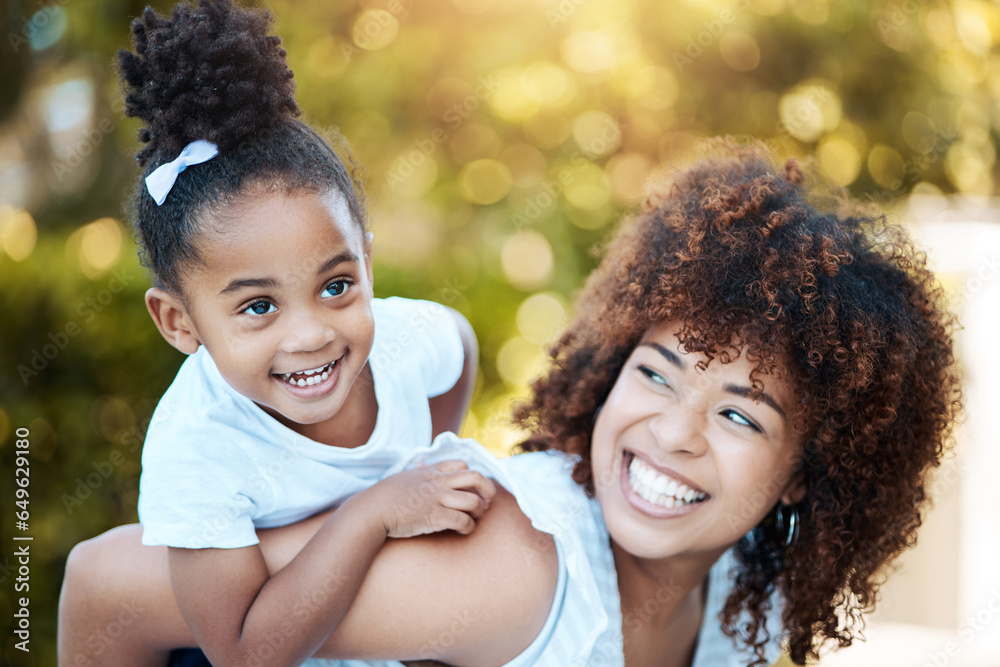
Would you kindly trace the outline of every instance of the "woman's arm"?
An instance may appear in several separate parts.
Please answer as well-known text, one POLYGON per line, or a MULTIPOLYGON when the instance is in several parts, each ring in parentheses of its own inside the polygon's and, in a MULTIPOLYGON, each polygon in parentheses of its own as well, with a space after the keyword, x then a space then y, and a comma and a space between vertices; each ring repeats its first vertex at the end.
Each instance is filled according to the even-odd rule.
MULTIPOLYGON (((337 629, 315 655, 332 658, 434 658, 457 665, 503 664, 527 647, 543 627, 555 590, 557 561, 552 536, 534 530, 509 493, 501 488, 472 534, 466 537, 441 533, 402 540, 389 540, 377 555, 354 602, 337 629)), ((171 590, 166 548, 142 546, 140 525, 120 527, 76 546, 69 557, 60 599, 59 620, 59 667, 163 667, 169 649, 195 645, 194 636, 186 625, 171 590)), ((270 574, 282 570, 320 529, 330 512, 287 527, 259 531, 261 552, 270 574)), ((303 603, 303 613, 315 613, 324 593, 317 587, 303 603)), ((281 626, 265 638, 274 644, 289 640, 281 626)))
MULTIPOLYGON (((502 665, 517 656, 535 639, 544 624, 554 596, 557 578, 557 559, 552 536, 535 530, 508 492, 500 486, 488 512, 479 520, 475 531, 467 537, 444 533, 403 540, 390 540, 378 554, 350 610, 316 656, 324 658, 399 659, 434 659, 454 665, 502 665)), ((319 517, 294 525, 259 533, 269 568, 281 568, 315 529, 319 517)))
POLYGON ((344 617, 378 551, 389 537, 407 537, 447 530, 470 534, 495 493, 494 484, 459 461, 448 461, 395 474, 348 499, 337 511, 332 513, 290 563, 271 575, 258 545, 236 549, 169 549, 170 576, 177 602, 199 645, 215 665, 245 665, 263 661, 270 665, 297 665, 312 655, 344 617))

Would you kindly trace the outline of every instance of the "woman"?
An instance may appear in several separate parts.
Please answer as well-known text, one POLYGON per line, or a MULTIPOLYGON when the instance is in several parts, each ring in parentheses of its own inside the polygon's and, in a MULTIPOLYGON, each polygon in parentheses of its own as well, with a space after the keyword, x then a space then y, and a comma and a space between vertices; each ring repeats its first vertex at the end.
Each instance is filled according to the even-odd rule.
MULTIPOLYGON (((515 417, 532 434, 521 448, 534 453, 495 464, 463 444, 440 440, 424 460, 464 450, 472 465, 488 470, 505 489, 471 537, 433 536, 392 543, 382 551, 347 616, 321 652, 322 657, 434 658, 453 664, 604 664, 655 665, 765 664, 780 638, 795 663, 804 664, 825 641, 848 646, 858 631, 861 613, 872 608, 885 567, 916 539, 929 469, 939 462, 961 403, 943 294, 900 230, 873 219, 816 210, 795 161, 778 169, 759 148, 726 146, 720 155, 681 173, 621 231, 581 295, 575 321, 552 350, 553 366, 515 417), (734 643, 714 634, 716 620, 734 643)), ((60 627, 73 629, 77 647, 114 619, 106 605, 88 609, 83 570, 144 610, 117 640, 108 642, 99 664, 133 664, 115 657, 133 641, 155 642, 165 650, 192 641, 170 593, 164 567, 139 548, 134 528, 100 538, 125 558, 119 565, 101 562, 101 541, 77 551, 68 565, 60 627)), ((263 536, 262 545, 272 571, 281 567, 316 528, 316 519, 263 536)))

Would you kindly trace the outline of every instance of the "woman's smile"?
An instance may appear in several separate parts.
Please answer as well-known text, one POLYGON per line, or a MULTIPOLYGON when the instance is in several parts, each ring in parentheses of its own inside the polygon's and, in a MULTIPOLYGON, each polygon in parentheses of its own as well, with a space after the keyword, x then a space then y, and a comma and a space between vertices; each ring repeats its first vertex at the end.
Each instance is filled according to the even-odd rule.
POLYGON ((630 504, 638 510, 657 518, 670 518, 687 515, 694 511, 711 496, 693 484, 689 484, 675 472, 657 466, 641 455, 625 450, 623 454, 621 481, 623 493, 630 504))

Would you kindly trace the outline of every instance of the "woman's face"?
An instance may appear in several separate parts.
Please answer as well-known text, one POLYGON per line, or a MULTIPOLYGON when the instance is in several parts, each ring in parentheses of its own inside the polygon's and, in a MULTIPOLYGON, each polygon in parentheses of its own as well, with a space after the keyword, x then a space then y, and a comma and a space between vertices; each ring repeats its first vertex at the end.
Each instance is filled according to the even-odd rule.
POLYGON ((695 368, 705 355, 684 352, 678 342, 679 323, 660 323, 651 327, 624 365, 596 421, 592 441, 592 460, 595 488, 611 537, 622 549, 638 557, 656 559, 703 553, 720 554, 756 525, 779 501, 796 503, 804 494, 804 487, 796 473, 801 442, 791 427, 794 400, 790 384, 773 376, 763 376, 764 396, 758 403, 751 399, 749 374, 754 365, 743 356, 726 365, 714 360, 704 372, 695 368))

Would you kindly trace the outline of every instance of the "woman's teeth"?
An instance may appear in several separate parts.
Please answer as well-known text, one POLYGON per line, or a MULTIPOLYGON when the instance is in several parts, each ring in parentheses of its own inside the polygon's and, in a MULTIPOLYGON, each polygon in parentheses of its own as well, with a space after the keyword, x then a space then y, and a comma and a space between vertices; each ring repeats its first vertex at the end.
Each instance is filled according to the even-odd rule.
POLYGON ((315 369, 293 373, 279 374, 279 376, 283 381, 296 386, 302 387, 314 385, 324 381, 328 378, 336 361, 331 363, 315 369))
POLYGON ((629 479, 632 489, 641 497, 651 503, 670 509, 700 502, 706 498, 707 494, 697 491, 674 479, 659 472, 648 465, 637 456, 633 456, 632 460, 629 466, 629 479))

